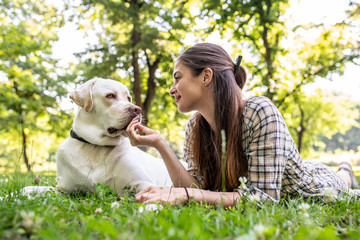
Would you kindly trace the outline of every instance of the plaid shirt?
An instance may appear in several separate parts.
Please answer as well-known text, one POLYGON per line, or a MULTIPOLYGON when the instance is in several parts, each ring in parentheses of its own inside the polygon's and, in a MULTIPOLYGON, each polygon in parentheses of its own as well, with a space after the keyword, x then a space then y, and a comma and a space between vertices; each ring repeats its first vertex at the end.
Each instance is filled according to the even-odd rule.
MULTIPOLYGON (((337 193, 348 190, 344 181, 329 167, 323 164, 312 161, 303 161, 291 136, 284 120, 279 111, 271 101, 265 97, 256 96, 250 98, 245 105, 243 115, 243 147, 245 157, 248 161, 247 189, 240 188, 236 189, 242 195, 246 192, 250 195, 258 195, 262 201, 271 199, 276 202, 282 197, 286 195, 323 196, 327 189, 333 189, 337 193)), ((189 165, 189 173, 198 180, 201 185, 203 178, 194 164, 192 158, 190 133, 195 123, 194 118, 190 118, 186 132, 184 151, 184 159, 189 165)))

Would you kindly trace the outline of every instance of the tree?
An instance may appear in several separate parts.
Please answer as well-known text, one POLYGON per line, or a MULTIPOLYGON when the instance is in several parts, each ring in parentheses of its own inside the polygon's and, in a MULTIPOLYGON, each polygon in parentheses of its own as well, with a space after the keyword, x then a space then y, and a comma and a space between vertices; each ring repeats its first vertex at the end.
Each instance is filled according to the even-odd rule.
MULTIPOLYGON (((82 9, 90 23, 84 19, 80 19, 80 27, 87 30, 97 27, 102 29, 97 32, 98 43, 90 47, 86 52, 77 54, 82 57, 83 63, 80 67, 84 73, 81 80, 97 76, 121 80, 132 89, 135 104, 141 107, 145 125, 147 124, 151 105, 156 96, 156 89, 164 87, 168 88, 172 80, 167 73, 171 70, 174 58, 181 48, 184 37, 192 22, 191 16, 188 10, 188 1, 170 0, 151 1, 129 0, 125 1, 99 0, 88 0, 83 2, 82 9)), ((168 101, 168 98, 162 100, 168 101)))
POLYGON ((268 1, 258 0, 242 1, 208 0, 203 4, 204 14, 211 18, 209 32, 217 30, 225 36, 229 36, 236 41, 236 49, 242 46, 241 52, 249 56, 244 64, 249 71, 251 80, 249 84, 250 89, 271 99, 278 107, 282 108, 286 98, 300 91, 302 86, 315 81, 315 77, 328 77, 335 73, 342 73, 346 62, 353 60, 356 55, 354 51, 354 38, 349 36, 350 29, 349 24, 344 22, 328 27, 322 24, 318 25, 310 24, 306 26, 297 26, 289 30, 285 17, 286 10, 289 6, 289 0, 274 0, 268 1), (318 32, 318 37, 307 42, 303 36, 309 30, 318 32))
POLYGON ((360 3, 357 1, 350 0, 349 9, 347 12, 347 18, 341 23, 348 31, 349 40, 347 41, 353 46, 348 51, 347 55, 350 61, 355 64, 359 66, 360 64, 359 60, 360 52, 360 37, 358 33, 358 30, 360 26, 360 3))
POLYGON ((0 87, 0 123, 3 127, 1 132, 19 132, 21 136, 22 153, 28 172, 32 169, 29 161, 27 145, 27 137, 31 132, 51 130, 60 134, 62 129, 57 127, 68 124, 68 115, 60 110, 58 101, 66 92, 66 88, 60 83, 67 80, 66 77, 56 75, 56 62, 50 58, 52 46, 51 45, 57 38, 56 29, 62 25, 63 21, 62 16, 55 8, 44 1, 24 0, 5 0, 0 5, 0 49, 0 74, 2 83, 0 87), (52 123, 46 125, 45 122, 52 123))
POLYGON ((287 104, 288 108, 285 112, 284 117, 300 153, 305 157, 308 155, 310 149, 315 146, 319 148, 320 147, 320 135, 328 138, 338 132, 344 133, 349 129, 356 124, 355 120, 357 113, 354 109, 354 103, 343 97, 334 93, 325 95, 319 88, 315 92, 310 95, 301 92, 301 96, 295 95, 287 99, 293 103, 291 104, 287 104))
POLYGON ((288 6, 288 0, 279 0, 265 1, 261 0, 239 1, 213 0, 208 0, 203 4, 204 14, 211 18, 209 32, 217 30, 224 36, 229 35, 236 41, 237 47, 234 49, 238 49, 242 46, 241 54, 246 54, 250 57, 244 59, 244 65, 248 68, 252 81, 250 89, 256 90, 273 101, 278 101, 277 92, 281 86, 278 83, 281 79, 278 73, 281 65, 279 61, 279 56, 283 55, 286 51, 280 42, 285 38, 287 33, 284 24, 281 18, 288 6))
MULTIPOLYGON (((349 32, 355 30, 347 21, 328 27, 322 24, 318 25, 310 24, 306 26, 297 26, 291 29, 287 28, 284 15, 289 4, 287 0, 274 0, 268 1, 258 0, 242 1, 208 0, 203 4, 204 15, 210 17, 210 25, 209 32, 217 30, 225 36, 229 36, 236 41, 237 47, 242 46, 241 54, 246 55, 244 65, 249 71, 251 80, 248 85, 251 91, 270 98, 283 114, 293 113, 297 109, 300 121, 292 122, 294 129, 300 129, 300 132, 292 131, 293 137, 297 139, 299 150, 312 143, 311 139, 306 137, 311 131, 311 127, 305 127, 311 122, 318 122, 321 118, 323 130, 334 124, 318 116, 324 116, 328 114, 326 104, 320 104, 320 99, 306 97, 302 90, 303 86, 313 82, 320 77, 330 79, 333 73, 342 74, 346 63, 350 61, 354 62, 358 56, 359 37, 356 41, 349 32), (307 30, 317 31, 317 37, 308 41, 303 36, 307 30), (305 103, 318 106, 316 114, 312 113, 313 109, 305 107, 305 103)), ((357 11, 353 10, 350 18, 354 19, 357 11)))
POLYGON ((323 143, 325 144, 325 148, 324 150, 329 152, 333 152, 338 149, 340 149, 346 151, 352 150, 357 152, 360 148, 359 135, 360 137, 360 106, 358 103, 355 108, 357 115, 356 119, 357 125, 352 127, 347 131, 344 133, 338 132, 330 138, 326 137, 322 134, 320 134, 320 138, 323 143))

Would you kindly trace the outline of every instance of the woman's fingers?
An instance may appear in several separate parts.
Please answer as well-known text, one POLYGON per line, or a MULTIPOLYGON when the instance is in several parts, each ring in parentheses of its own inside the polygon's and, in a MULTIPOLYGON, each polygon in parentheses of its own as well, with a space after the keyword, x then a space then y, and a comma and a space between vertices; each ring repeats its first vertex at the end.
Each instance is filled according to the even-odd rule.
POLYGON ((150 202, 154 202, 159 201, 158 197, 159 193, 158 192, 160 188, 155 186, 151 186, 147 188, 146 189, 139 192, 135 195, 135 197, 136 201, 140 202, 144 202, 146 201, 150 203, 150 202))
POLYGON ((136 122, 136 121, 134 118, 128 125, 126 129, 126 133, 127 131, 128 135, 130 135, 134 132, 135 128, 134 125, 136 122))
POLYGON ((138 124, 137 126, 137 130, 138 129, 140 134, 146 133, 144 132, 150 130, 144 126, 140 124, 138 124))
POLYGON ((148 203, 157 202, 162 203, 181 204, 185 202, 186 202, 187 198, 186 194, 182 192, 185 190, 182 188, 159 187, 152 186, 136 194, 135 197, 136 201, 143 203, 148 203))
POLYGON ((152 186, 148 187, 145 189, 139 192, 135 195, 135 199, 137 196, 140 196, 145 193, 150 191, 152 188, 152 186))
POLYGON ((137 117, 130 122, 126 130, 126 132, 128 135, 133 146, 134 145, 138 145, 139 143, 139 136, 136 132, 137 128, 138 130, 139 126, 141 126, 139 122, 139 118, 137 117))

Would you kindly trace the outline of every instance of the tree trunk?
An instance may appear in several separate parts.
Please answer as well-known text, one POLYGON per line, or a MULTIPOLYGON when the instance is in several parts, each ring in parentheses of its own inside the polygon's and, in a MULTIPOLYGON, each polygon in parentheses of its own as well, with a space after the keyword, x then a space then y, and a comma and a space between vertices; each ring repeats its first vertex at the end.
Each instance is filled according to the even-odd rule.
POLYGON ((151 103, 154 97, 156 92, 155 73, 158 68, 159 62, 160 64, 161 54, 157 56, 157 59, 153 62, 155 63, 151 64, 150 59, 147 55, 146 53, 147 63, 148 67, 149 75, 147 82, 147 88, 148 86, 147 93, 143 106, 143 111, 144 119, 143 123, 146 127, 148 120, 147 116, 150 109, 151 103))
POLYGON ((269 16, 271 7, 271 2, 266 0, 265 5, 266 3, 266 7, 264 10, 264 6, 260 3, 259 9, 260 17, 262 24, 263 29, 262 34, 262 39, 265 50, 264 57, 266 63, 267 69, 267 73, 263 81, 264 85, 268 87, 268 89, 266 93, 266 96, 272 101, 273 101, 275 93, 272 85, 273 75, 273 71, 272 50, 272 46, 270 46, 270 44, 268 40, 268 30, 269 32, 268 24, 268 20, 267 20, 269 16))
POLYGON ((155 73, 158 68, 161 57, 160 53, 152 64, 150 59, 147 55, 146 50, 145 53, 149 76, 147 80, 147 88, 146 97, 143 103, 140 95, 142 95, 141 80, 141 73, 139 65, 139 52, 138 45, 141 40, 141 32, 138 28, 139 24, 139 13, 143 3, 135 1, 130 2, 133 15, 133 28, 131 38, 132 43, 131 47, 133 74, 134 72, 133 92, 135 100, 135 104, 142 108, 143 121, 141 122, 147 127, 148 119, 148 113, 150 109, 151 103, 155 95, 156 84, 155 81, 155 73))
POLYGON ((301 107, 299 106, 300 111, 301 115, 299 127, 300 129, 297 131, 298 141, 297 145, 299 153, 301 152, 302 146, 303 136, 305 132, 305 128, 304 123, 305 120, 304 113, 301 107))
POLYGON ((131 51, 132 59, 133 75, 134 79, 133 86, 133 92, 135 100, 135 104, 140 107, 142 108, 141 91, 141 78, 139 65, 138 60, 138 45, 140 41, 141 36, 140 32, 138 28, 140 26, 139 21, 139 11, 140 5, 138 5, 137 1, 131 1, 130 3, 130 7, 132 11, 133 15, 133 27, 131 35, 131 51))
POLYGON ((23 127, 22 129, 22 136, 23 140, 22 145, 23 143, 23 155, 25 163, 27 167, 28 172, 32 171, 31 170, 31 165, 29 164, 29 160, 27 154, 27 146, 26 141, 27 137, 25 133, 23 127))
POLYGON ((132 56, 132 64, 134 76, 133 88, 133 92, 135 100, 135 104, 142 108, 141 93, 141 82, 139 65, 138 60, 138 51, 136 46, 139 42, 140 36, 139 32, 134 28, 132 34, 132 48, 131 52, 132 56))

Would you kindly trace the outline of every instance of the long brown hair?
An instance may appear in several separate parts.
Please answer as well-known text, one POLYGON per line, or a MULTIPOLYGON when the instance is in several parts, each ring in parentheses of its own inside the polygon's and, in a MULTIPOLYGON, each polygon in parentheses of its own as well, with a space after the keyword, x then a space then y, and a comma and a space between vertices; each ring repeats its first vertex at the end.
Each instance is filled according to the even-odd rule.
POLYGON ((191 141, 193 143, 191 147, 195 164, 204 178, 201 188, 212 190, 222 190, 222 165, 221 130, 224 129, 226 136, 225 183, 226 190, 230 191, 239 186, 239 182, 238 178, 241 176, 247 176, 248 168, 248 164, 243 154, 242 143, 242 114, 243 110, 242 101, 242 94, 241 90, 245 84, 247 77, 246 70, 240 66, 234 75, 235 65, 226 51, 221 47, 217 45, 208 43, 201 43, 189 48, 182 53, 177 60, 179 62, 191 69, 193 76, 197 76, 206 68, 210 68, 213 72, 213 93, 215 105, 215 131, 213 131, 208 123, 202 115, 197 113, 195 117, 195 122, 193 130, 190 135, 191 141))

